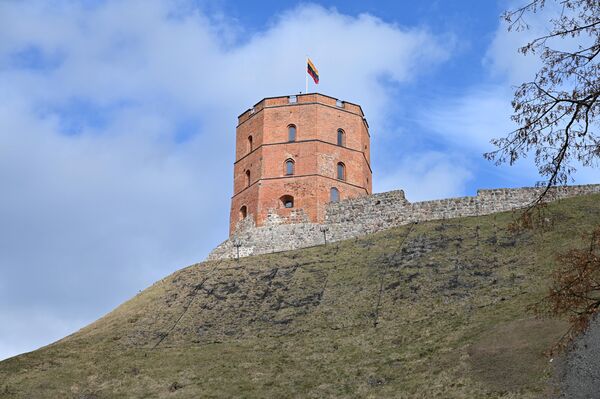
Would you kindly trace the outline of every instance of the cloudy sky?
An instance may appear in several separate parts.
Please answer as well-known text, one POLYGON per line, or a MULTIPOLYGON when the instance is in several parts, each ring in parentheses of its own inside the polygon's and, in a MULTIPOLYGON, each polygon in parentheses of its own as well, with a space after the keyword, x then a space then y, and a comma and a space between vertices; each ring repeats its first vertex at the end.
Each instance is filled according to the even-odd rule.
MULTIPOLYGON (((15 1, 0 1, 0 288, 0 359, 43 346, 91 322, 158 279, 182 267, 203 260, 209 251, 227 237, 236 116, 263 97, 297 93, 304 88, 305 54, 309 54, 320 71, 321 83, 310 89, 362 105, 371 126, 374 190, 404 189, 410 201, 475 194, 477 188, 526 186, 540 180, 529 160, 510 168, 493 166, 482 158, 490 139, 510 131, 510 100, 514 85, 530 77, 538 63, 515 53, 528 34, 507 34, 498 15, 511 3, 479 0, 367 2, 360 0, 310 2, 278 1, 158 1, 15 1)), ((598 182, 599 173, 583 169, 576 177, 576 183, 598 182)))

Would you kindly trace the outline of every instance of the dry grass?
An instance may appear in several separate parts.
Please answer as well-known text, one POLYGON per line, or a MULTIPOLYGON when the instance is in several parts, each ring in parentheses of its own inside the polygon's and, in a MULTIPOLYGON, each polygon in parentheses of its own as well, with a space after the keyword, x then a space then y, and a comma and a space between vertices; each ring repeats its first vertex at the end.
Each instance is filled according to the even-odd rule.
POLYGON ((158 282, 95 323, 50 346, 0 363, 0 398, 125 398, 138 397, 177 398, 217 397, 274 398, 292 397, 305 398, 339 397, 344 398, 544 398, 548 391, 549 363, 543 353, 564 329, 564 322, 532 320, 527 307, 542 297, 556 250, 577 244, 579 233, 600 222, 599 195, 561 201, 550 206, 547 215, 553 225, 548 230, 513 234, 506 228, 513 218, 511 213, 426 223, 394 229, 359 239, 314 248, 229 261, 204 263, 187 267, 158 282))

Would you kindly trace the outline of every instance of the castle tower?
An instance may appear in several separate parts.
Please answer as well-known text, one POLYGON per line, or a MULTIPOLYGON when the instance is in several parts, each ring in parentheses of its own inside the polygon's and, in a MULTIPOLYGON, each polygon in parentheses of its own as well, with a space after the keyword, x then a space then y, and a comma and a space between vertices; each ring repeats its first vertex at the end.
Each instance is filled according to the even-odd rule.
POLYGON ((234 167, 234 187, 231 205, 230 234, 234 232, 240 221, 251 217, 256 226, 263 226, 268 219, 281 223, 308 222, 323 222, 325 215, 325 207, 329 202, 372 194, 372 172, 370 166, 370 137, 367 122, 359 105, 341 101, 325 95, 315 93, 298 95, 265 98, 239 116, 236 132, 236 153, 234 167))

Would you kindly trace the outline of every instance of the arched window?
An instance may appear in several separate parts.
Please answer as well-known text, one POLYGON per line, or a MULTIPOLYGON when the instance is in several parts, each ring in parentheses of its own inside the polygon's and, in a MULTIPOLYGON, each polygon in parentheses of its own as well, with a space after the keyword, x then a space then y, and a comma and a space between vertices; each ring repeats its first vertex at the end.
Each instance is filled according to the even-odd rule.
POLYGON ((247 216, 247 208, 245 205, 240 208, 240 220, 243 219, 245 219, 247 216))
POLYGON ((288 141, 291 142, 296 141, 296 126, 294 125, 289 125, 288 128, 288 141))
POLYGON ((249 170, 246 170, 245 175, 246 173, 246 187, 249 187, 250 186, 251 178, 251 174, 249 170))
POLYGON ((285 175, 294 175, 295 170, 294 169, 294 161, 291 159, 287 159, 285 162, 285 175))
POLYGON ((340 146, 344 146, 345 144, 345 134, 343 130, 342 129, 338 129, 337 132, 337 145, 340 146))
POLYGON ((252 152, 253 150, 253 137, 250 135, 248 138, 248 152, 252 152))
POLYGON ((280 198, 282 205, 286 208, 293 208, 294 206, 294 198, 291 196, 289 195, 285 195, 280 198))
POLYGON ((337 179, 341 180, 345 180, 346 178, 345 169, 345 165, 341 162, 340 161, 337 165, 337 179))
POLYGON ((339 202, 340 198, 340 193, 338 189, 336 187, 332 187, 330 190, 330 201, 333 202, 339 202))

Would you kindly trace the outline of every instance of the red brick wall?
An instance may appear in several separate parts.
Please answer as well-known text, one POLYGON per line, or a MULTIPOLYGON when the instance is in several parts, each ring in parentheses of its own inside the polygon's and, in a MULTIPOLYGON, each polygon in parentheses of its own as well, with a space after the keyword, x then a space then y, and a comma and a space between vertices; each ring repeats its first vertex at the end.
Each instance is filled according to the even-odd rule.
POLYGON ((263 99, 251 109, 240 115, 236 135, 236 161, 234 167, 234 194, 232 198, 230 232, 234 231, 239 218, 239 209, 245 205, 248 209, 248 213, 259 227, 264 223, 269 212, 273 212, 285 219, 294 214, 303 213, 313 222, 321 222, 324 217, 324 207, 329 201, 331 186, 339 189, 342 199, 371 194, 372 180, 370 165, 370 139, 367 124, 360 106, 343 102, 341 108, 334 98, 318 94, 297 95, 297 103, 290 103, 288 96, 263 99), (284 195, 294 196, 294 209, 285 209, 280 199, 284 195), (337 162, 345 163, 346 181, 337 180, 337 162), (294 159, 294 176, 285 176, 285 160, 294 159), (288 142, 288 127, 291 123, 296 126, 296 142, 288 142), (345 142, 343 147, 337 145, 337 129, 344 129, 345 142), (247 187, 246 176, 247 169, 251 174, 251 187, 247 187), (250 153, 248 141, 250 134, 253 138, 253 149, 250 153))

